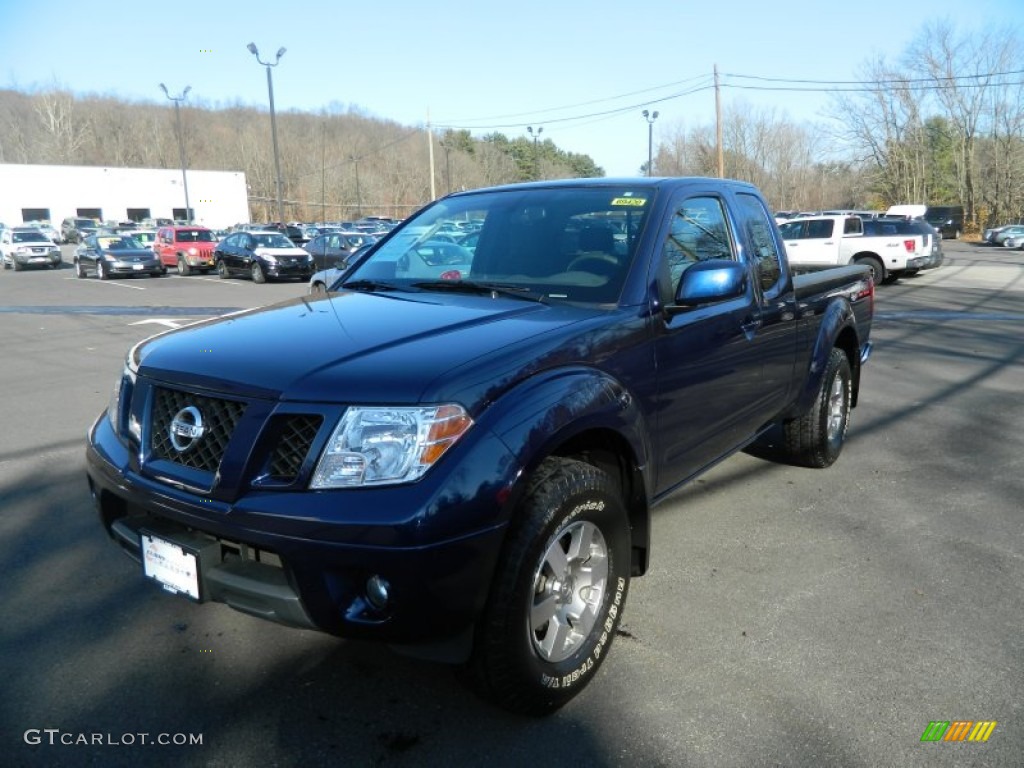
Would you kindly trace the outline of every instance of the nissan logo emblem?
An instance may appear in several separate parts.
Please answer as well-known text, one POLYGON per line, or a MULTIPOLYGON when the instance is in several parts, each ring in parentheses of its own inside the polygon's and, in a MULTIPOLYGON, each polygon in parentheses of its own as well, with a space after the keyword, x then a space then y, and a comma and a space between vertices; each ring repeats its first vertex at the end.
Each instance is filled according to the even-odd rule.
POLYGON ((169 437, 172 445, 179 453, 183 453, 192 448, 205 432, 202 415, 198 408, 191 406, 187 406, 176 413, 168 428, 169 437))

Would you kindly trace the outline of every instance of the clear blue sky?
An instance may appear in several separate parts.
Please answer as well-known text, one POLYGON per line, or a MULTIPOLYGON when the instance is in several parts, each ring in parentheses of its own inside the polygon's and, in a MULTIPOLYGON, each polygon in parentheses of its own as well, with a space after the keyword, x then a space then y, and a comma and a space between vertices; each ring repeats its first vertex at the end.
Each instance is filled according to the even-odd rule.
MULTIPOLYGON (((640 110, 659 111, 653 132, 708 123, 714 118, 713 68, 717 63, 724 84, 753 84, 734 75, 795 79, 852 80, 869 60, 882 56, 895 63, 928 21, 949 20, 962 32, 978 34, 984 26, 1024 26, 1024 0, 863 0, 851 6, 817 0, 760 2, 560 0, 516 3, 457 0, 371 2, 346 0, 117 2, 113 0, 0 0, 0 87, 30 90, 61 86, 77 93, 109 95, 132 101, 167 102, 157 85, 164 81, 174 96, 190 85, 189 101, 212 107, 234 103, 267 107, 266 75, 245 46, 253 41, 266 61, 282 46, 288 49, 273 73, 276 109, 318 111, 335 103, 413 127, 431 123, 469 128, 477 136, 497 130, 511 137, 525 135, 529 124, 564 150, 588 154, 610 175, 634 175, 646 160, 648 129, 640 110)), ((723 102, 773 108, 794 120, 817 119, 829 102, 824 94, 723 89, 723 102)))

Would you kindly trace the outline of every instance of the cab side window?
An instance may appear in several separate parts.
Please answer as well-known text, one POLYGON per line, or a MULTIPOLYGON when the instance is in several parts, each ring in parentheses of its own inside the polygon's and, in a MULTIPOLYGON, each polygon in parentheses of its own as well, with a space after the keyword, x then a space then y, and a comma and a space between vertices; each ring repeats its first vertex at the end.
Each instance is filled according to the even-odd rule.
POLYGON ((782 256, 778 248, 769 223, 769 213, 756 196, 739 192, 736 197, 739 205, 737 213, 740 227, 745 230, 751 247, 750 260, 754 267, 758 282, 763 292, 767 293, 780 284, 783 273, 782 266, 782 256))
POLYGON ((831 237, 833 233, 833 221, 828 219, 818 219, 808 221, 807 238, 812 239, 825 239, 831 237))

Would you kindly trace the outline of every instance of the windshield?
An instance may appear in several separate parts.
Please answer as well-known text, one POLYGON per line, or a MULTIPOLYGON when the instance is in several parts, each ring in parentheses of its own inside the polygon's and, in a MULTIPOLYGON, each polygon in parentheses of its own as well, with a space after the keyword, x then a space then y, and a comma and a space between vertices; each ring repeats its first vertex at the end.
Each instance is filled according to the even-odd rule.
POLYGON ((618 300, 652 201, 654 189, 643 185, 608 187, 541 187, 488 191, 459 195, 442 200, 414 217, 347 276, 346 283, 359 281, 384 282, 399 287, 432 290, 432 281, 464 281, 520 289, 552 299, 604 304, 618 300), (455 241, 468 234, 477 235, 472 248, 455 241))
POLYGON ((215 239, 212 232, 208 230, 178 230, 176 237, 176 242, 213 242, 215 239))
POLYGON ((113 236, 109 237, 98 237, 97 241, 101 248, 105 250, 145 250, 145 247, 137 240, 133 237, 129 236, 113 236))
POLYGON ((280 248, 294 249, 294 243, 283 235, 274 233, 253 234, 254 247, 259 248, 263 248, 282 249, 280 248))
POLYGON ((21 232, 15 231, 12 235, 12 241, 16 243, 42 242, 49 243, 49 239, 41 232, 36 231, 30 232, 21 232))

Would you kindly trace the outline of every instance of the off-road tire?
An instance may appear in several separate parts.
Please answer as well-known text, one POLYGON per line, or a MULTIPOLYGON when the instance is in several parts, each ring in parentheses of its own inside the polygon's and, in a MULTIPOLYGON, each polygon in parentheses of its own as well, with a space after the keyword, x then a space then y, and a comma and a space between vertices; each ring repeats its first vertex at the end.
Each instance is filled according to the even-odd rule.
POLYGON ((487 605, 477 630, 472 657, 465 671, 473 687, 484 698, 498 706, 517 713, 539 716, 551 713, 572 699, 593 679, 608 652, 623 611, 630 578, 630 542, 628 521, 617 483, 605 472, 583 461, 550 456, 531 477, 522 502, 506 538, 487 605))
POLYGON ((837 460, 841 452, 849 425, 852 397, 852 376, 848 358, 842 350, 835 348, 831 350, 819 390, 812 405, 803 416, 783 423, 785 456, 794 463, 804 466, 819 468, 828 467, 837 460))

